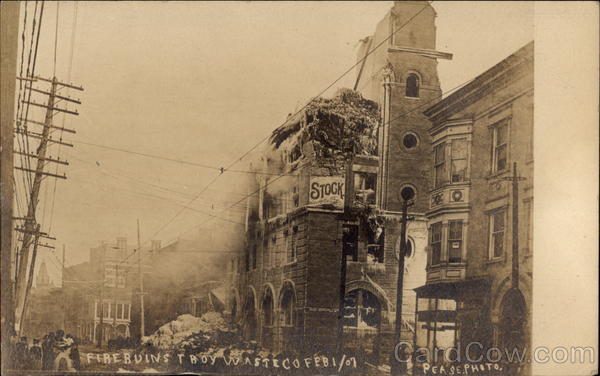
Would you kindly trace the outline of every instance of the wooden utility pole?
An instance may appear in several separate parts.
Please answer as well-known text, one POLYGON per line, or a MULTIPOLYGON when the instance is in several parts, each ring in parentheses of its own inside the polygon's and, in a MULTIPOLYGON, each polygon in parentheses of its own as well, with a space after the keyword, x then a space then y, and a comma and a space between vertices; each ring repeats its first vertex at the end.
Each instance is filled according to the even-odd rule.
POLYGON ((63 330, 67 331, 66 330, 66 299, 67 299, 65 287, 64 283, 65 263, 65 254, 66 249, 65 244, 63 244, 62 249, 61 273, 61 288, 63 297, 62 301, 63 323, 63 330))
POLYGON ((100 267, 101 274, 100 284, 101 282, 99 297, 99 312, 100 310, 99 326, 97 332, 97 346, 99 349, 102 345, 103 336, 104 332, 103 324, 104 324, 103 320, 104 316, 103 296, 105 280, 105 266, 106 250, 105 245, 102 245, 103 249, 102 254, 102 259, 100 267))
POLYGON ((395 339, 393 352, 390 358, 391 364, 391 375, 396 376, 404 375, 404 371, 400 361, 396 357, 396 346, 400 344, 401 340, 402 322, 403 287, 403 280, 405 264, 406 244, 406 240, 407 222, 409 219, 407 215, 408 207, 412 205, 410 201, 414 195, 414 191, 411 195, 405 194, 403 189, 401 193, 403 199, 402 204, 401 224, 400 233, 400 246, 398 258, 398 270, 397 283, 396 304, 395 327, 395 339))
MULTIPOLYGON (((342 234, 341 250, 340 271, 339 300, 338 314, 337 343, 337 350, 339 354, 343 353, 344 345, 344 312, 346 289, 347 263, 347 254, 344 239, 344 235, 342 234)), ((354 151, 353 149, 352 152, 348 154, 346 159, 345 174, 344 201, 344 207, 343 220, 345 221, 353 219, 352 213, 352 209, 354 201, 354 178, 353 173, 354 151)))
MULTIPOLYGON (((14 177, 13 166, 13 154, 14 140, 13 136, 14 128, 15 99, 17 67, 19 21, 21 1, 6 1, 0 3, 0 43, 1 47, 0 52, 0 103, 0 172, 2 184, 0 184, 1 209, 0 224, 0 245, 1 265, 0 272, 1 306, 0 310, 2 326, 2 339, 9 337, 8 331, 14 329, 15 323, 14 317, 15 311, 13 296, 13 279, 11 273, 12 265, 15 261, 13 251, 13 204, 14 190, 12 182, 14 177)), ((2 352, 0 351, 2 359, 1 365, 8 364, 7 356, 9 352, 3 340, 2 352)))
POLYGON ((517 169, 517 163, 513 162, 513 176, 503 178, 503 180, 512 181, 512 265, 511 288, 518 289, 519 267, 519 225, 518 216, 518 182, 526 178, 518 176, 517 169))
MULTIPOLYGON (((57 128, 51 124, 56 111, 75 115, 79 112, 68 110, 63 108, 55 107, 57 95, 56 93, 58 86, 68 87, 83 91, 83 88, 57 81, 56 77, 49 79, 38 77, 28 77, 24 79, 28 81, 30 93, 34 82, 42 81, 51 83, 49 92, 36 90, 48 96, 48 100, 45 105, 23 99, 22 103, 41 107, 46 109, 45 119, 43 123, 37 122, 27 119, 18 119, 20 124, 26 124, 17 128, 16 133, 41 140, 35 154, 19 152, 18 153, 37 160, 36 169, 33 170, 24 166, 15 166, 16 169, 34 174, 34 176, 29 198, 27 213, 23 226, 15 229, 23 233, 19 255, 19 261, 17 266, 16 287, 16 320, 20 333, 26 306, 26 302, 30 289, 27 279, 27 270, 35 270, 35 255, 38 246, 37 242, 39 237, 54 239, 41 232, 36 220, 36 211, 39 200, 39 194, 42 181, 45 177, 52 177, 66 179, 65 175, 52 174, 43 170, 48 162, 67 164, 66 162, 46 156, 49 143, 55 143, 67 146, 74 146, 59 140, 54 139, 50 137, 50 128, 57 128), (40 133, 30 131, 26 126, 27 123, 41 125, 42 129, 40 133), (30 251, 33 253, 30 261, 30 251), (30 250, 32 245, 34 250, 30 250)), ((80 101, 67 97, 61 96, 60 100, 80 104, 80 101)), ((75 133, 72 129, 68 131, 75 133)))
POLYGON ((141 333, 140 342, 145 335, 145 324, 144 301, 144 294, 143 279, 143 275, 141 263, 141 247, 140 230, 140 226, 139 219, 137 219, 137 241, 138 247, 137 251, 138 253, 138 268, 140 296, 140 335, 141 333))

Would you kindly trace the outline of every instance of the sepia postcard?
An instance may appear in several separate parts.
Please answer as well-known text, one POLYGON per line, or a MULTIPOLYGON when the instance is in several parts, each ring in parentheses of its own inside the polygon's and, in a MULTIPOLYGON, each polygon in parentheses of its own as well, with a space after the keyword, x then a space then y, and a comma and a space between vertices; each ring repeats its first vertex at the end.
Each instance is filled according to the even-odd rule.
POLYGON ((277 375, 466 375, 483 376, 594 375, 598 368, 598 8, 597 2, 459 1, 21 1, 1 2, 1 335, 2 375, 122 374, 277 375))

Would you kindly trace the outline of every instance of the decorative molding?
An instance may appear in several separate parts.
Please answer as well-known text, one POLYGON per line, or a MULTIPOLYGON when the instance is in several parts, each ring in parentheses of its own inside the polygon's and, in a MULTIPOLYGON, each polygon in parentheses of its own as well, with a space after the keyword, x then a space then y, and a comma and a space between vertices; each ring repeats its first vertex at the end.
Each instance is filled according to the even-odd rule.
POLYGON ((388 52, 392 53, 397 52, 401 52, 412 53, 432 58, 441 59, 452 60, 454 54, 443 52, 427 49, 422 49, 410 47, 398 46, 392 46, 388 48, 388 52))

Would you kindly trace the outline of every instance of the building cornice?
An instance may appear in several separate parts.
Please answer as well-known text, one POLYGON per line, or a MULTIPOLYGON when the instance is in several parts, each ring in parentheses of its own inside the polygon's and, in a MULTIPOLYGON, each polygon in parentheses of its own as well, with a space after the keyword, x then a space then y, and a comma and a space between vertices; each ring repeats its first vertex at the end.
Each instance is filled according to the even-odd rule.
POLYGON ((454 54, 433 50, 427 49, 423 49, 411 47, 399 46, 391 46, 388 48, 388 52, 393 53, 401 52, 417 54, 423 56, 431 58, 441 59, 452 60, 454 54))

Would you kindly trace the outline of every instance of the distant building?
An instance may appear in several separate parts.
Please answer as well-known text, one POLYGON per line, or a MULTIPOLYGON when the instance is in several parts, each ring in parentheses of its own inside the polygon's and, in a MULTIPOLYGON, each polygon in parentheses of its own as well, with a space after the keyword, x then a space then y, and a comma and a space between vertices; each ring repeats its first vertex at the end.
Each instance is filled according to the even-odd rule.
MULTIPOLYGON (((429 131, 433 155, 432 166, 433 172, 427 215, 429 234, 427 282, 417 289, 419 318, 418 345, 432 349, 456 347, 463 353, 469 343, 478 342, 485 347, 530 347, 531 333, 533 217, 533 41, 471 81, 467 85, 424 111, 433 124, 429 131), (512 225, 518 218, 518 258, 514 258, 513 244, 516 234, 512 225), (519 176, 517 196, 512 187, 513 163, 519 176), (518 206, 518 213, 512 212, 515 202, 518 206)), ((521 372, 530 372, 526 365, 521 372)), ((470 350, 481 351, 476 345, 470 350)))
MULTIPOLYGON (((222 248, 227 248, 226 241, 233 241, 233 237, 227 240, 223 233, 223 242, 218 242, 211 238, 211 231, 202 232, 202 239, 179 239, 163 247, 156 242, 153 249, 144 251, 144 267, 149 272, 144 276, 145 306, 145 331, 147 336, 161 326, 183 314, 191 314, 198 317, 209 311, 213 311, 228 314, 229 298, 231 290, 229 283, 229 276, 226 271, 231 253, 222 248)), ((139 298, 135 298, 134 307, 136 312, 135 325, 139 329, 139 318, 137 314, 139 307, 139 298)))
POLYGON ((124 338, 130 338, 131 310, 137 278, 135 250, 128 247, 126 238, 117 238, 116 243, 102 242, 100 246, 90 250, 90 261, 66 268, 65 273, 64 289, 67 309, 66 331, 75 334, 81 338, 90 341, 98 341, 98 336, 102 334, 104 343, 109 340, 120 336, 124 338))
POLYGON ((64 312, 62 304, 63 298, 62 289, 55 287, 50 279, 45 262, 42 262, 36 275, 35 279, 36 283, 32 288, 28 298, 27 309, 23 327, 23 335, 33 338, 40 338, 47 334, 63 327, 64 323, 64 312))

